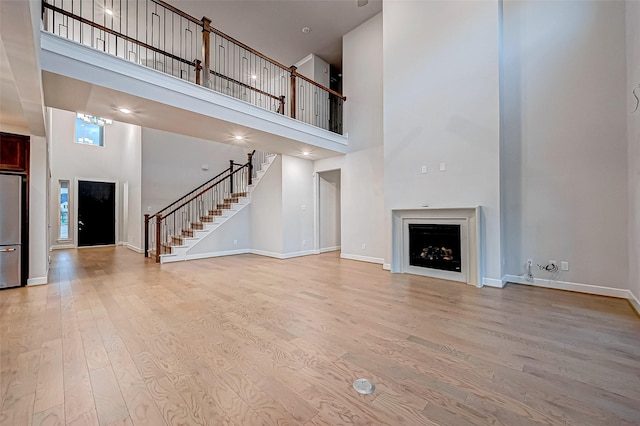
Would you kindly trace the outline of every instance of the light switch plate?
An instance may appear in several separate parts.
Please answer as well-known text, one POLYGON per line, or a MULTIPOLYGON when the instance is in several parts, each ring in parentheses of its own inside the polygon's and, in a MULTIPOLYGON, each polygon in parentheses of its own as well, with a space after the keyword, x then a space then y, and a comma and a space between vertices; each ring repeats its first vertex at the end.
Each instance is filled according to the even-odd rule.
POLYGON ((427 166, 425 165, 423 165, 421 169, 421 173, 424 174, 428 173, 427 172, 427 166))
POLYGON ((439 169, 441 172, 446 170, 446 166, 444 162, 442 162, 441 164, 440 162, 439 169))

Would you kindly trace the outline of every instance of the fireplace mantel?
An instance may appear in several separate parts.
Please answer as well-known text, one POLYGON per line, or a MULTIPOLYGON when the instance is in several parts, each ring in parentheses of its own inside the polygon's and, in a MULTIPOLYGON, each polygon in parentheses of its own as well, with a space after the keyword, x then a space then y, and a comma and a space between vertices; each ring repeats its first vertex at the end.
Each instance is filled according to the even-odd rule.
MULTIPOLYGON (((466 238, 468 242, 468 249, 466 283, 481 287, 482 268, 481 205, 472 207, 423 207, 396 209, 392 209, 392 250, 391 273, 416 273, 415 270, 406 270, 404 248, 409 243, 405 239, 405 229, 413 220, 417 223, 424 223, 430 219, 437 223, 444 221, 460 221, 466 223, 466 238)), ((424 272, 417 272, 421 275, 441 277, 426 267, 424 272)))

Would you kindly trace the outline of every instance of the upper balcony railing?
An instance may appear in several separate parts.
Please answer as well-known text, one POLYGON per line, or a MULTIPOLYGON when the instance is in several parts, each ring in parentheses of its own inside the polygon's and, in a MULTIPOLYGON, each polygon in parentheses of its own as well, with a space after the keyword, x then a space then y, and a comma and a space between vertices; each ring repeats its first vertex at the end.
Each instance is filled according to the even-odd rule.
POLYGON ((160 0, 43 0, 43 22, 45 30, 77 42, 136 63, 152 68, 261 107, 342 135, 342 123, 344 96, 298 73, 295 66, 287 67, 212 27, 210 19, 204 17, 200 20, 160 0))

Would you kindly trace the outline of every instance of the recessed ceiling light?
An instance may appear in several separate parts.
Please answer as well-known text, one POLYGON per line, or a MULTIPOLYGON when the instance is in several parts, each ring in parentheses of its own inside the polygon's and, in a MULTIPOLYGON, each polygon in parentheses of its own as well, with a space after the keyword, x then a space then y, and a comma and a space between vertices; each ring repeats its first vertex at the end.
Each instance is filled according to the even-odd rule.
POLYGON ((129 114, 133 112, 132 111, 126 108, 119 108, 119 111, 125 114, 129 114))
POLYGON ((310 153, 311 152, 305 151, 302 153, 304 156, 308 156, 310 153))
POLYGON ((303 27, 301 31, 306 34, 309 33, 310 33, 311 29, 308 27, 303 27))
POLYGON ((106 10, 105 8, 105 13, 108 15, 113 16, 114 12, 111 9, 107 8, 106 10))
POLYGON ((235 138, 237 140, 242 140, 243 138, 244 137, 240 135, 236 135, 235 138))
POLYGON ((255 75, 251 75, 251 77, 254 81, 255 80, 257 79, 257 75, 253 74, 255 75))

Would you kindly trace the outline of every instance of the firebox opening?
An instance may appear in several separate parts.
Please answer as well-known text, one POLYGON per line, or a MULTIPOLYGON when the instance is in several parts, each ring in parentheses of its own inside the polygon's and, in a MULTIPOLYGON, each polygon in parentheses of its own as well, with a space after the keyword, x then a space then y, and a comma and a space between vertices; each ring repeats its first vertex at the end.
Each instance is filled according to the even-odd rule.
POLYGON ((461 236, 460 225, 436 224, 409 224, 409 265, 449 271, 461 272, 461 236))

